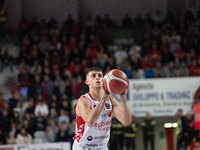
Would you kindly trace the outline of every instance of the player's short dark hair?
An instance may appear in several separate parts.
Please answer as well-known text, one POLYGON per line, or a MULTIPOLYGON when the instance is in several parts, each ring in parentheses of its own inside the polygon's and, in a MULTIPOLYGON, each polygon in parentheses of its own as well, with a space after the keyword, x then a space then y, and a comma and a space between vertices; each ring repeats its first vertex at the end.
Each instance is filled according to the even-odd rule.
POLYGON ((103 70, 99 67, 96 66, 94 67, 89 68, 86 74, 86 76, 87 76, 89 72, 94 71, 103 72, 103 70))

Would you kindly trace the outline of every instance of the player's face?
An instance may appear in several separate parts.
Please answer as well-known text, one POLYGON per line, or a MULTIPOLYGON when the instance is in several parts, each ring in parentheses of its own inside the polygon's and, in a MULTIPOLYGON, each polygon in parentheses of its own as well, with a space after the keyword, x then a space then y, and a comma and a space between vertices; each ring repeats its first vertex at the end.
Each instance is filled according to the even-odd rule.
POLYGON ((103 73, 98 71, 93 71, 89 72, 86 79, 86 83, 88 86, 95 87, 102 87, 102 85, 103 73))

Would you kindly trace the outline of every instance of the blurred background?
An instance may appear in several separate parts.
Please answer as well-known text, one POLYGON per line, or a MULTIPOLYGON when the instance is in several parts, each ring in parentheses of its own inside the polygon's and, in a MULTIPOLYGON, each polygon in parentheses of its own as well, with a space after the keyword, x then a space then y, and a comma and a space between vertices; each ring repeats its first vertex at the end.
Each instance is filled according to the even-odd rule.
MULTIPOLYGON (((75 124, 75 117, 73 111, 74 102, 83 94, 89 90, 84 82, 87 69, 93 66, 100 66, 105 73, 110 70, 116 68, 123 70, 130 80, 130 90, 127 98, 134 120, 131 126, 125 128, 113 118, 111 137, 109 144, 111 150, 133 149, 142 150, 155 150, 192 149, 200 143, 200 121, 199 117, 200 111, 199 105, 200 93, 200 0, 126 0, 72 0, 0 0, 0 145, 13 145, 11 149, 22 144, 34 144, 35 148, 42 143, 53 144, 63 142, 72 143, 75 124)), ((20 148, 28 149, 25 145, 20 148)), ((63 150, 70 150, 69 146, 63 150)))

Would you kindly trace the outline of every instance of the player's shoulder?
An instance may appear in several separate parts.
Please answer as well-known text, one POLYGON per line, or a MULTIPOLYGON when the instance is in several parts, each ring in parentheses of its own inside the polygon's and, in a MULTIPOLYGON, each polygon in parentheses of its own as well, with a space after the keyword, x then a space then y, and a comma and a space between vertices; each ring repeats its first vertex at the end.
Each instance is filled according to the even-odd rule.
POLYGON ((89 99, 85 96, 81 96, 78 100, 76 104, 76 106, 74 110, 75 111, 77 116, 81 116, 81 112, 84 110, 86 110, 90 108, 89 99))
POLYGON ((80 96, 77 102, 77 106, 79 106, 82 105, 80 106, 84 105, 88 105, 89 103, 89 98, 85 95, 81 95, 83 96, 80 96))

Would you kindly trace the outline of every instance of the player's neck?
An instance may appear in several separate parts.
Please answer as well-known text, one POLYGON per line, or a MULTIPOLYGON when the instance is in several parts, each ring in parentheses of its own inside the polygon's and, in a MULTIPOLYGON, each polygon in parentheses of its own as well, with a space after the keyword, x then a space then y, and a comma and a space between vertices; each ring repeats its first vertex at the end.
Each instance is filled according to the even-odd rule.
POLYGON ((90 92, 89 92, 93 99, 97 101, 100 101, 103 95, 103 91, 101 89, 97 90, 95 89, 91 89, 90 92))

